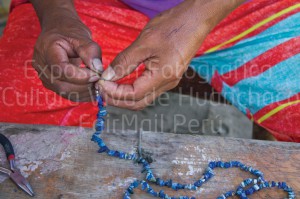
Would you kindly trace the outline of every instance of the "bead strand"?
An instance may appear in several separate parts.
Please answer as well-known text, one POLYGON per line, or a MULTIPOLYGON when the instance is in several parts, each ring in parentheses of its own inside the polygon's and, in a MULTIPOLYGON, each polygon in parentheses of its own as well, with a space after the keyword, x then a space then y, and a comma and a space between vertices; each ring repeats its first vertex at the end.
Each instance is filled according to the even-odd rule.
POLYGON ((285 182, 275 182, 273 181, 269 182, 264 180, 264 177, 262 172, 251 167, 249 167, 238 161, 232 161, 228 162, 216 161, 209 162, 208 166, 203 175, 199 180, 192 184, 182 184, 175 182, 171 180, 164 181, 163 179, 157 178, 154 175, 147 160, 143 158, 138 156, 138 154, 131 154, 120 151, 117 151, 109 149, 101 138, 100 136, 104 129, 104 124, 105 120, 104 118, 107 114, 105 104, 102 100, 101 96, 97 95, 97 99, 99 111, 97 117, 95 128, 95 132, 93 135, 91 140, 97 143, 99 147, 98 153, 106 153, 110 156, 115 157, 126 160, 131 160, 143 166, 142 172, 146 172, 146 179, 141 181, 137 180, 130 184, 130 185, 125 192, 123 199, 131 199, 130 195, 134 194, 134 190, 140 186, 143 191, 154 197, 165 199, 195 199, 195 197, 181 196, 177 197, 173 197, 169 196, 162 190, 157 192, 150 186, 148 182, 153 183, 161 187, 168 187, 176 191, 182 189, 192 190, 196 190, 200 187, 211 178, 215 175, 213 171, 216 168, 238 168, 244 171, 248 172, 257 177, 256 179, 249 178, 245 180, 237 187, 236 191, 229 191, 216 198, 219 199, 225 199, 233 196, 237 196, 241 199, 248 199, 247 195, 248 196, 262 189, 267 188, 271 188, 276 187, 288 193, 288 199, 295 199, 295 194, 292 188, 288 186, 285 182))

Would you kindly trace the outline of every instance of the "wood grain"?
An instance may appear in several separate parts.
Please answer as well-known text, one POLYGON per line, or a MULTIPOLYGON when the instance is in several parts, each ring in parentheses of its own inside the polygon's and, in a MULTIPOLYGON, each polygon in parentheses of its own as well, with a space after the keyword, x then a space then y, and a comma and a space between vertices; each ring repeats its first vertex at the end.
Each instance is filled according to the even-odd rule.
MULTIPOLYGON (((134 164, 130 161, 120 160, 97 153, 98 146, 90 141, 93 130, 75 127, 66 127, 31 125, 1 124, 0 126, 0 131, 9 137, 15 148, 18 166, 24 174, 29 176, 28 179, 36 193, 35 198, 44 199, 106 199, 110 198, 115 199, 122 198, 123 192, 134 179, 142 179, 144 174, 142 174, 140 165, 134 164)), ((198 136, 153 132, 143 132, 143 146, 147 151, 151 151, 155 160, 152 166, 156 175, 165 179, 172 178, 177 181, 188 183, 200 178, 209 161, 216 160, 228 161, 233 160, 238 160, 263 171, 267 180, 285 181, 294 188, 296 195, 300 196, 300 144, 292 143, 271 142, 226 138, 198 136)), ((183 194, 202 199, 214 199, 223 192, 233 189, 245 178, 251 176, 236 169, 222 170, 216 170, 216 176, 195 192, 187 192, 183 191, 177 192, 165 189, 168 194, 173 195, 183 194)), ((122 132, 117 131, 104 133, 103 137, 111 148, 134 152, 137 141, 137 133, 132 131, 122 132)), ((25 199, 30 198, 17 188, 10 180, 6 179, 0 185, 0 199, 25 199)), ((287 196, 281 191, 273 189, 257 193, 251 197, 258 199, 267 198, 278 199, 287 196)), ((133 198, 151 198, 138 190, 133 198)), ((4 160, 4 151, 0 155, 2 166, 8 164, 4 160)))

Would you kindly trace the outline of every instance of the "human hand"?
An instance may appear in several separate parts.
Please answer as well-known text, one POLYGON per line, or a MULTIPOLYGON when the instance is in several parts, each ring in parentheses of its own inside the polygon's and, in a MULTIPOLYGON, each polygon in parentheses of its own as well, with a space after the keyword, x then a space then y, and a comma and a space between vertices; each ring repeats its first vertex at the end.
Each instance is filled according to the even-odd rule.
POLYGON ((150 21, 142 31, 138 38, 126 49, 115 58, 108 69, 103 73, 102 78, 99 82, 101 93, 108 104, 115 106, 136 110, 142 109, 151 103, 157 97, 164 92, 173 88, 178 84, 183 74, 186 70, 191 60, 197 51, 207 35, 223 18, 244 1, 244 0, 225 1, 221 0, 187 0, 171 9, 162 13, 150 21), (129 74, 141 64, 145 64, 146 71, 131 85, 121 85, 114 82, 129 74))
POLYGON ((103 69, 101 59, 101 52, 100 48, 96 43, 92 41, 90 30, 82 23, 77 15, 63 8, 64 9, 55 9, 45 20, 41 22, 42 26, 42 31, 36 43, 34 51, 34 58, 33 66, 36 70, 45 87, 72 101, 90 101, 94 99, 94 83, 98 81, 100 77, 98 75, 103 69), (82 67, 82 62, 89 68, 82 67))
POLYGON ((157 97, 164 92, 173 88, 178 84, 183 74, 186 70, 191 60, 197 51, 203 40, 208 32, 208 27, 204 24, 200 25, 196 20, 190 20, 194 18, 192 15, 193 4, 189 3, 184 3, 154 18, 149 22, 136 40, 126 49, 115 58, 108 69, 103 73, 102 78, 106 80, 100 80, 100 89, 103 96, 108 104, 125 108, 136 110, 141 109, 148 105, 157 97), (146 65, 146 71, 131 85, 119 85, 115 81, 129 74, 142 63, 146 65))

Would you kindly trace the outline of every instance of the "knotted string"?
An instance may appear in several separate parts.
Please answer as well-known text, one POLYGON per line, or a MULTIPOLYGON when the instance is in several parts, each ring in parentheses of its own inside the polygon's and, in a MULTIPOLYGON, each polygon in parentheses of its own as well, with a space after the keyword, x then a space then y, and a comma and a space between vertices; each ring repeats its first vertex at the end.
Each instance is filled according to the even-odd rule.
POLYGON ((97 115, 97 119, 95 127, 96 131, 93 135, 91 140, 97 143, 100 148, 98 151, 100 153, 107 153, 107 155, 127 160, 131 160, 140 164, 144 167, 143 168, 142 172, 146 172, 146 176, 144 180, 135 180, 126 190, 124 194, 123 199, 131 199, 130 195, 134 194, 134 189, 140 186, 142 190, 150 195, 158 198, 167 199, 195 199, 195 197, 181 196, 177 197, 173 197, 169 196, 162 190, 156 192, 150 185, 150 183, 155 184, 161 187, 168 187, 174 190, 179 190, 183 189, 192 190, 196 190, 200 187, 211 178, 214 176, 214 168, 238 168, 244 171, 251 173, 255 178, 249 178, 245 180, 239 185, 235 191, 231 190, 217 197, 217 199, 224 199, 228 198, 232 196, 237 196, 241 199, 248 199, 248 196, 260 190, 267 188, 276 187, 285 191, 288 195, 288 199, 295 199, 295 194, 292 188, 284 182, 265 181, 264 175, 261 171, 245 165, 238 161, 232 161, 228 162, 216 161, 209 162, 208 166, 201 178, 192 184, 182 184, 175 182, 171 180, 165 180, 155 177, 150 167, 150 163, 144 158, 137 154, 131 154, 120 151, 114 150, 109 149, 104 142, 100 137, 100 135, 104 129, 104 118, 107 114, 105 104, 102 100, 101 96, 97 94, 97 99, 99 111, 97 115))

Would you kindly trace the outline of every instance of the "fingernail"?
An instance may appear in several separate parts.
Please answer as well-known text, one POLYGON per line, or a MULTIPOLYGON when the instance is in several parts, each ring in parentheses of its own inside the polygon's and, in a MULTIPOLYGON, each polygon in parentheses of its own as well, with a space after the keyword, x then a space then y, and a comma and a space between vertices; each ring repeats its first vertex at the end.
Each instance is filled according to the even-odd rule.
POLYGON ((98 82, 100 88, 104 86, 105 82, 106 81, 102 79, 101 78, 98 82))
POLYGON ((99 84, 98 86, 99 82, 95 84, 95 89, 98 90, 99 90, 99 84))
POLYGON ((89 78, 89 82, 92 83, 97 81, 101 78, 97 75, 95 76, 93 76, 89 78))
POLYGON ((98 89, 100 92, 101 94, 103 89, 104 84, 104 80, 100 80, 96 83, 98 84, 98 89))
POLYGON ((105 80, 109 81, 115 76, 115 72, 111 66, 109 66, 103 73, 101 77, 102 78, 105 80))
POLYGON ((95 58, 94 60, 93 58, 92 64, 95 70, 101 72, 103 72, 103 65, 100 59, 99 58, 95 58))

